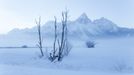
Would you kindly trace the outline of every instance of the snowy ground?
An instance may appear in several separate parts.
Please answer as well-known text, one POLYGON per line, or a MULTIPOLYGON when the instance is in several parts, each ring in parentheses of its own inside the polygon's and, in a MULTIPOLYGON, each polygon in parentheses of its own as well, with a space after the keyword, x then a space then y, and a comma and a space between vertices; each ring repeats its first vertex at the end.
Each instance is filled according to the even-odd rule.
POLYGON ((1 72, 0 73, 0 75, 134 75, 131 73, 132 74, 128 73, 130 74, 126 73, 116 73, 102 72, 94 71, 96 72, 92 71, 75 71, 61 70, 55 70, 51 69, 39 68, 31 67, 17 66, 11 66, 7 65, 9 66, 1 66, 0 65, 1 68, 0 69, 1 72), (5 69, 1 69, 2 68, 3 68, 5 69))
MULTIPOLYGON (((73 42, 76 43, 77 43, 72 49, 69 56, 64 58, 62 62, 58 63, 50 63, 45 57, 41 59, 38 58, 39 52, 39 50, 35 48, 31 48, 23 49, 19 48, 9 49, 0 49, 0 75, 69 75, 67 74, 74 75, 134 75, 134 38, 116 38, 112 39, 101 39, 95 40, 96 44, 96 47, 94 48, 87 48, 85 47, 83 42, 75 41, 73 42)), ((44 49, 44 52, 46 52, 46 49, 44 49)))

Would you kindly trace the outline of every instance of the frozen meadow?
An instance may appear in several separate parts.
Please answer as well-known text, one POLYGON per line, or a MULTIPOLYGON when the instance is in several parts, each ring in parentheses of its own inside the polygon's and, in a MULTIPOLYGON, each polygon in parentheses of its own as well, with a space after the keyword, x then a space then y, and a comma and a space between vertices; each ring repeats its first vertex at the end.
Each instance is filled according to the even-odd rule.
MULTIPOLYGON (((49 21, 45 24, 41 26, 41 31, 40 28, 40 18, 39 20, 39 24, 37 21, 37 27, 21 29, 14 29, 5 35, 0 35, 0 67, 0 75, 134 75, 134 43, 134 29, 120 27, 111 21, 103 17, 102 18, 91 21, 85 13, 84 13, 77 19, 73 21, 67 21, 63 19, 62 23, 58 22, 56 25, 56 21, 49 21), (67 43, 67 35, 68 36, 68 40, 71 44, 72 48, 68 56, 64 57, 62 61, 59 62, 55 60, 51 63, 49 58, 51 57, 51 61, 52 60, 58 57, 60 58, 60 52, 63 48, 63 43, 59 44, 61 45, 60 47, 58 43, 60 38, 61 39, 62 39, 61 34, 63 31, 65 36, 66 33, 66 38, 64 37, 63 39, 66 39, 67 43), (59 55, 54 54, 53 56, 51 56, 50 51, 55 50, 57 49, 53 49, 53 48, 55 33, 58 35, 57 43, 57 45, 55 46, 59 46, 59 50, 57 51, 59 55), (41 47, 40 43, 38 44, 39 41, 42 41, 44 55, 46 55, 44 57, 40 58, 40 50, 41 52, 43 51, 38 49, 40 48, 36 48, 37 44, 41 47), (90 47, 89 41, 93 41, 95 43, 95 47, 93 48, 88 48, 87 45, 87 41, 90 47), (42 36, 39 35, 39 36, 43 38, 39 40, 38 36, 39 32, 40 31, 42 36), (68 25, 67 28, 64 29, 64 25, 68 25), (29 47, 27 48, 20 48, 22 47, 29 47), (38 27, 38 31, 37 30, 38 27)), ((64 41, 65 44, 65 40, 61 41, 64 41)))
MULTIPOLYGON (((94 47, 96 48, 87 48, 84 42, 86 41, 74 40, 72 42, 73 47, 69 55, 62 60, 64 61, 52 63, 45 57, 41 58, 39 58, 40 53, 38 48, 1 48, 0 51, 0 75, 70 75, 95 75, 134 75, 134 45, 134 38, 132 37, 126 37, 122 38, 111 38, 99 39, 95 39, 96 46, 94 47)), ((44 53, 46 54, 48 53, 46 52, 52 48, 43 48, 44 53)))

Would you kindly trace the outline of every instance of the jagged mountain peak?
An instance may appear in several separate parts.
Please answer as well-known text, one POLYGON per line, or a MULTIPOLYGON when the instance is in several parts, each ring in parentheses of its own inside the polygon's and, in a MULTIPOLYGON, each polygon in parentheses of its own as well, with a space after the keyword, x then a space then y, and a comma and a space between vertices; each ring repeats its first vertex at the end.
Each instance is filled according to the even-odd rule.
POLYGON ((86 13, 82 13, 78 18, 78 19, 75 20, 78 22, 84 24, 91 23, 91 21, 88 17, 86 13))

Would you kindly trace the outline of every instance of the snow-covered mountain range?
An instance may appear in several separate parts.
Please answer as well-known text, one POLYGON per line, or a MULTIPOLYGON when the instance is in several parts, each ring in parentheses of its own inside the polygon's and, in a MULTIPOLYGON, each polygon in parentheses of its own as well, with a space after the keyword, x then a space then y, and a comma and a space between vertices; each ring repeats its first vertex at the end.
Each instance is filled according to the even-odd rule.
MULTIPOLYGON (((72 36, 80 36, 78 35, 82 36, 80 35, 89 36, 96 36, 94 37, 103 36, 101 37, 106 36, 129 36, 134 35, 134 29, 132 29, 120 27, 111 21, 103 17, 99 19, 97 19, 93 21, 92 22, 84 12, 83 14, 74 21, 69 21, 68 23, 68 27, 69 35, 72 36)), ((48 22, 44 25, 42 27, 42 32, 45 37, 45 35, 47 36, 51 36, 54 32, 54 21, 50 21, 48 22)), ((26 34, 30 34, 28 35, 32 34, 32 35, 37 33, 37 29, 38 28, 34 27, 30 29, 25 29, 19 30, 21 29, 15 29, 8 33, 11 34, 22 34, 20 35, 26 34)), ((59 28, 62 26, 60 25, 62 24, 58 23, 59 28)))
MULTIPOLYGON (((134 36, 134 29, 120 27, 111 21, 103 17, 99 19, 97 19, 93 21, 92 22, 84 12, 82 15, 75 20, 73 21, 68 21, 68 33, 69 37, 76 39, 82 39, 80 38, 84 39, 83 38, 85 39, 93 37, 99 38, 100 37, 123 37, 134 36)), ((14 41, 18 43, 19 42, 23 42, 28 40, 28 41, 32 40, 30 41, 34 42, 32 41, 38 38, 37 30, 37 27, 36 26, 30 29, 29 28, 23 29, 14 29, 7 34, 3 36, 4 35, 0 36, 0 41, 2 42, 3 40, 3 42, 2 45, 6 39, 7 40, 9 41, 7 42, 11 41, 9 42, 14 42, 14 41)), ((54 21, 50 21, 46 23, 47 24, 42 25, 42 36, 46 38, 47 36, 47 38, 51 38, 52 37, 53 39, 54 33, 54 21)), ((60 32, 61 27, 61 23, 57 23, 59 32, 60 32)))

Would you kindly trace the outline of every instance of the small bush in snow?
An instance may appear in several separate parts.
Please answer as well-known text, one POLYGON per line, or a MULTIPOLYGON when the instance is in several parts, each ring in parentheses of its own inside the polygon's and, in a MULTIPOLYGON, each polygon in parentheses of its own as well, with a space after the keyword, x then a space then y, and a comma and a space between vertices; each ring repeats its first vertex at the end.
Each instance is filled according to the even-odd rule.
POLYGON ((23 45, 22 48, 28 48, 28 46, 27 45, 23 45))
POLYGON ((86 44, 87 47, 90 48, 94 48, 95 46, 95 42, 91 41, 87 41, 86 44))

